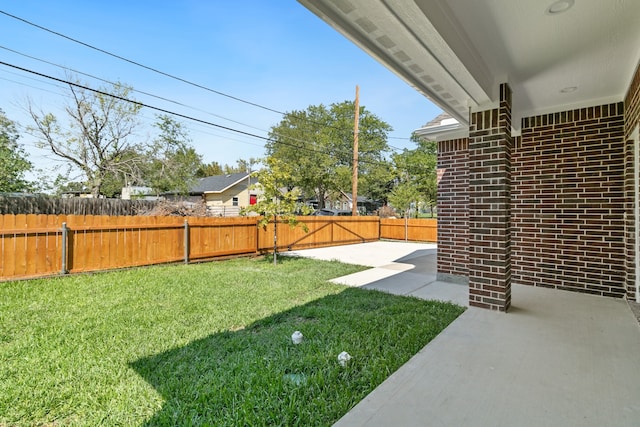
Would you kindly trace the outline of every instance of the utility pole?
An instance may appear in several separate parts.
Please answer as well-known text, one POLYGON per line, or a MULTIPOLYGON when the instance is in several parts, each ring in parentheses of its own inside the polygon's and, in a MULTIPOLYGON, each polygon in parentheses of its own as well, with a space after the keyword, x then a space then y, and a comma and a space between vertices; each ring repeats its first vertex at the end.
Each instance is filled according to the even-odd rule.
POLYGON ((359 86, 356 85, 355 109, 354 132, 353 157, 352 184, 352 216, 358 216, 357 204, 358 182, 358 149, 359 140, 358 142, 359 134, 359 86))

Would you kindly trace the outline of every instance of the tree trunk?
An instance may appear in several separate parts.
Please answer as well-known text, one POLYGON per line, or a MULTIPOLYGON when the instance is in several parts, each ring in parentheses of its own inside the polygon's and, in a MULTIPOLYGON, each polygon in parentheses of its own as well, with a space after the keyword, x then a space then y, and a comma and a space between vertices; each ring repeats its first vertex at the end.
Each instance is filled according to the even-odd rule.
POLYGON ((101 186, 102 185, 93 183, 91 187, 91 193, 93 198, 99 198, 100 194, 101 186))
POLYGON ((324 201, 325 203, 324 197, 325 199, 325 191, 322 189, 318 189, 318 208, 319 210, 324 208, 325 206, 324 201))

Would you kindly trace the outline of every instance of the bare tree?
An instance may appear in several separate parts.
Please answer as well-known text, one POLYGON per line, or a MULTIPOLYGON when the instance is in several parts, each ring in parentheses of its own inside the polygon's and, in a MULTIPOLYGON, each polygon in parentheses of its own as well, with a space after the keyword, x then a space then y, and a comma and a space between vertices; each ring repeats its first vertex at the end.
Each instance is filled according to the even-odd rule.
POLYGON ((133 88, 118 83, 109 88, 100 88, 98 93, 69 84, 70 100, 64 109, 68 117, 68 123, 64 126, 53 114, 35 110, 32 100, 27 101, 27 109, 35 125, 28 128, 28 132, 36 138, 40 147, 50 149, 54 155, 78 168, 86 176, 86 182, 94 197, 98 197, 106 180, 124 176, 133 178, 139 176, 139 168, 143 161, 144 145, 135 141, 135 131, 139 124, 138 117, 142 105, 126 100, 133 88))

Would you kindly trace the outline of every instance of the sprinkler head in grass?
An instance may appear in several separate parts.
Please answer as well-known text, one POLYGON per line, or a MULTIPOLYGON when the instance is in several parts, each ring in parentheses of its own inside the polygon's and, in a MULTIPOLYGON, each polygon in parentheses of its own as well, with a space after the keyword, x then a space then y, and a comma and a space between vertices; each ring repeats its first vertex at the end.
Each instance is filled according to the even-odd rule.
POLYGON ((303 334, 299 331, 295 331, 292 335, 291 338, 294 344, 299 344, 302 342, 303 338, 303 334))
POLYGON ((306 376, 304 374, 298 373, 289 373, 284 375, 284 380, 294 385, 298 386, 306 384, 307 380, 306 376))
POLYGON ((344 351, 340 353, 337 358, 339 363, 342 367, 345 367, 351 358, 351 356, 345 351, 344 351))

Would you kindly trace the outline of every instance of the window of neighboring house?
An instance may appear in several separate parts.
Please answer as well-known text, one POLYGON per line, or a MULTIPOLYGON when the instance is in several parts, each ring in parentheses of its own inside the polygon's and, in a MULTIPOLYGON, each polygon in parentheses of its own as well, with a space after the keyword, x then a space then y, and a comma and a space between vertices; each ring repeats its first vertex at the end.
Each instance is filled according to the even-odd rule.
POLYGON ((252 194, 251 196, 250 194, 250 205, 254 205, 257 204, 257 195, 252 194))
POLYGON ((238 197, 233 197, 232 200, 232 204, 233 206, 237 206, 239 205, 239 201, 238 197))

